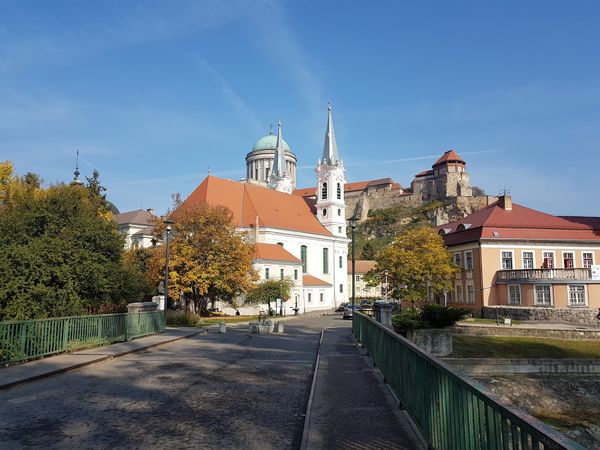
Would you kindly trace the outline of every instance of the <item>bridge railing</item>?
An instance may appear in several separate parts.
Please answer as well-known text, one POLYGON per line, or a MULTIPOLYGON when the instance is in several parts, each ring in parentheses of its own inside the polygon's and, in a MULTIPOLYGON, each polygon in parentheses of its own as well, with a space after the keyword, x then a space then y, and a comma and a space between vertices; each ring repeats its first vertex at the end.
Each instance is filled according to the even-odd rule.
POLYGON ((383 375, 432 448, 439 450, 465 449, 470 450, 526 450, 585 449, 528 414, 501 403, 481 386, 455 373, 445 364, 422 350, 406 339, 361 313, 355 313, 353 319, 353 333, 366 348, 371 358, 383 375))
POLYGON ((97 315, 65 317, 7 322, 0 322, 0 364, 12 363, 76 349, 102 345, 131 339, 164 331, 165 327, 165 320, 163 311, 149 312, 97 315))

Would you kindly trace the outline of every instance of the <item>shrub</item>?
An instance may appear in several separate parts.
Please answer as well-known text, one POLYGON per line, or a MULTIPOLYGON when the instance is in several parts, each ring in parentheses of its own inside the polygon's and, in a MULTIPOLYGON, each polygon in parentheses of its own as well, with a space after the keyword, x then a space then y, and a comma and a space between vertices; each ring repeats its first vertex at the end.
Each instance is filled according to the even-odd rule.
POLYGON ((462 308, 446 307, 434 304, 425 304, 422 309, 410 308, 392 317, 392 324, 396 332, 404 334, 409 330, 428 328, 444 328, 453 325, 460 320, 466 315, 470 313, 470 310, 462 308))
POLYGON ((193 313, 189 313, 174 311, 166 311, 165 317, 166 321, 166 325, 171 326, 191 327, 195 327, 200 325, 202 321, 201 317, 193 313))
POLYGON ((421 317, 427 325, 427 328, 443 328, 451 326, 471 312, 470 310, 464 308, 446 307, 434 304, 425 304, 421 311, 421 317))

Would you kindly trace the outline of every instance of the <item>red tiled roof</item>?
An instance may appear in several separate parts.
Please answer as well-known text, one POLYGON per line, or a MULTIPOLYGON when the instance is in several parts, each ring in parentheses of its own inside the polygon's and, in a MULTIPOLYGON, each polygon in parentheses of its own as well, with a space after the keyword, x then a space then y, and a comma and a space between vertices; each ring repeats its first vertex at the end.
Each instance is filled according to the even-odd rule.
MULTIPOLYGON (((355 274, 364 274, 375 268, 376 264, 376 261, 370 260, 355 260, 355 274)), ((348 269, 348 274, 352 275, 352 267, 351 260, 349 260, 347 265, 348 269)))
POLYGON ((303 285, 306 286, 331 286, 331 284, 318 278, 311 275, 309 275, 305 274, 304 276, 303 274, 303 285))
POLYGON ((303 262, 294 256, 286 250, 280 245, 276 244, 258 243, 254 245, 254 260, 262 260, 281 261, 300 264, 303 262))
MULTIPOLYGON (((344 187, 344 192, 350 192, 361 191, 366 189, 370 187, 381 185, 391 185, 391 190, 403 189, 399 183, 393 181, 390 177, 380 179, 346 183, 344 187)), ((310 187, 308 188, 303 188, 294 190, 292 194, 303 197, 312 196, 317 196, 317 187, 310 187)))
POLYGON ((253 227, 258 216, 259 226, 290 230, 330 236, 331 234, 318 220, 302 197, 287 194, 253 184, 232 181, 209 175, 202 182, 183 203, 180 208, 195 204, 204 204, 214 206, 221 205, 230 209, 233 214, 234 225, 238 227, 253 227))
POLYGON ((463 159, 453 150, 448 150, 434 163, 433 167, 437 166, 437 165, 449 162, 459 162, 464 164, 465 163, 463 159))
POLYGON ((415 175, 415 177, 423 177, 428 175, 432 175, 434 173, 433 170, 429 169, 431 170, 426 170, 418 173, 418 174, 415 175))
POLYGON ((513 203, 512 210, 505 210, 497 202, 459 220, 436 227, 443 236, 447 245, 452 245, 484 239, 496 239, 500 240, 513 239, 548 240, 600 240, 600 218, 594 217, 561 217, 548 214, 513 203))

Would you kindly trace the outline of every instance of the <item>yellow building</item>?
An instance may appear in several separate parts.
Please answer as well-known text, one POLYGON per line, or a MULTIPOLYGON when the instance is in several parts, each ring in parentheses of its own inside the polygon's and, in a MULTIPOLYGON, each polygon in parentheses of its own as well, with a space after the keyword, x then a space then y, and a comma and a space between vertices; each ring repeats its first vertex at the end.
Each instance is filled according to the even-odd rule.
POLYGON ((498 305, 529 309, 531 317, 537 317, 544 308, 558 311, 543 314, 539 318, 572 320, 577 316, 589 318, 600 308, 600 276, 596 276, 596 264, 600 259, 600 217, 554 216, 515 204, 509 195, 504 195, 495 203, 458 221, 437 227, 443 237, 456 265, 462 270, 453 278, 454 290, 446 295, 445 302, 455 306, 469 307, 485 314, 485 308, 498 305))
MULTIPOLYGON (((366 273, 375 268, 376 262, 372 260, 355 260, 355 297, 358 299, 381 299, 383 295, 382 286, 381 284, 374 286, 369 286, 364 279, 366 273)), ((348 270, 348 287, 349 297, 352 293, 352 262, 349 260, 347 264, 348 270)))

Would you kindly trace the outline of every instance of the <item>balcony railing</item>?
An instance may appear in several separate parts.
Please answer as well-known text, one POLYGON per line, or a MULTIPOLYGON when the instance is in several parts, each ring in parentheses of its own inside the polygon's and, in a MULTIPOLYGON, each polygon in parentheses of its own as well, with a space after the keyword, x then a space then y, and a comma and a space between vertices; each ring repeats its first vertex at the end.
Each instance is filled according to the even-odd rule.
POLYGON ((551 281, 574 280, 591 280, 591 269, 587 268, 572 268, 568 269, 562 268, 555 268, 551 269, 532 269, 510 270, 501 270, 497 271, 497 282, 528 281, 551 281))

